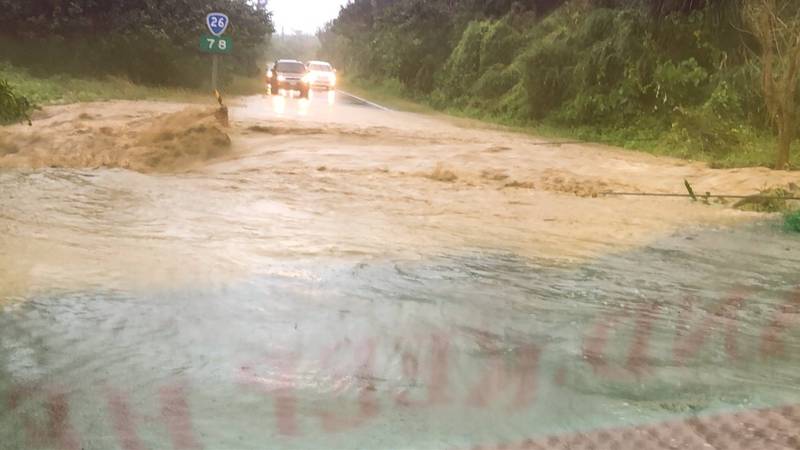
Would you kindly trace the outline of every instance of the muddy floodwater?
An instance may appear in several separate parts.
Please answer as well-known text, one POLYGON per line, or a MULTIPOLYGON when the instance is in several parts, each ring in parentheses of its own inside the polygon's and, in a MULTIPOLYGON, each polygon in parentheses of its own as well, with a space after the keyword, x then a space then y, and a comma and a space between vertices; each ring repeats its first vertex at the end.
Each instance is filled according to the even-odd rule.
POLYGON ((756 169, 720 170, 593 145, 555 142, 463 121, 383 110, 339 92, 314 92, 311 100, 261 96, 236 99, 230 106, 231 128, 219 126, 205 106, 142 102, 114 102, 53 107, 41 112, 33 127, 16 126, 0 129, 0 449, 232 449, 719 448, 795 448, 800 421, 800 238, 781 229, 778 218, 685 199, 606 197, 604 191, 680 192, 685 178, 700 192, 750 194, 765 186, 797 182, 796 174, 756 169), (689 434, 654 432, 638 440, 614 438, 669 426, 689 434))

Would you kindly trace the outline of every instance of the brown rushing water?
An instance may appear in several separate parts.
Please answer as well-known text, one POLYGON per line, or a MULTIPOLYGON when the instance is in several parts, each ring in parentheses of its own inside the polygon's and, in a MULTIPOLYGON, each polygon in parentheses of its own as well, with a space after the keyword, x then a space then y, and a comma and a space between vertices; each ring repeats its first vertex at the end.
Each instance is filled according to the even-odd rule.
POLYGON ((0 448, 194 448, 227 449, 269 448, 428 449, 465 448, 571 432, 656 422, 670 418, 797 403, 799 239, 783 232, 772 218, 684 201, 592 197, 605 189, 676 192, 686 177, 701 191, 750 193, 766 183, 787 183, 793 176, 756 169, 723 171, 596 146, 543 144, 543 140, 461 122, 369 108, 338 93, 318 93, 311 101, 272 97, 244 98, 231 107, 232 129, 219 129, 202 109, 162 103, 114 102, 49 108, 33 129, 13 127, 2 130, 0 168, 0 369, 0 448))

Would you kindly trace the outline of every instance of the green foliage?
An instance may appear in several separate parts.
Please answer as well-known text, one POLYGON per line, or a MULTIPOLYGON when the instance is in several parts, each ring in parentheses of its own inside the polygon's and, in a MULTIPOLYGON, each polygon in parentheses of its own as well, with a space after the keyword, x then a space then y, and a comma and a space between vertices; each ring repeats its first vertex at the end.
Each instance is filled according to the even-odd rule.
POLYGON ((576 56, 568 44, 558 39, 537 41, 523 57, 523 84, 527 93, 531 119, 542 119, 562 104, 567 96, 571 87, 572 71, 576 56))
POLYGON ((677 63, 670 61, 666 61, 658 65, 653 74, 653 81, 656 91, 656 99, 660 101, 661 107, 670 110, 686 105, 693 105, 700 99, 705 98, 702 91, 709 79, 709 73, 698 64, 694 57, 677 63))
POLYGON ((734 205, 735 208, 748 211, 767 212, 783 212, 790 215, 791 209, 791 203, 795 193, 793 189, 782 187, 774 187, 767 189, 762 189, 758 195, 741 200, 734 205))
POLYGON ((486 23, 477 21, 469 24, 447 60, 440 75, 439 83, 441 92, 448 101, 454 101, 468 94, 480 75, 481 59, 481 48, 484 35, 487 30, 486 23))
POLYGON ((739 144, 736 126, 724 120, 721 120, 707 108, 698 108, 692 109, 676 108, 673 117, 672 129, 667 138, 674 145, 679 148, 685 148, 687 156, 697 152, 721 156, 730 151, 739 144))
POLYGON ((789 231, 794 232, 800 233, 800 210, 787 213, 784 217, 784 221, 785 229, 789 231))
POLYGON ((504 20, 487 23, 485 29, 480 45, 480 71, 485 72, 498 65, 504 66, 512 63, 518 52, 524 46, 524 40, 521 34, 514 29, 504 20))
MULTIPOLYGON (((43 77, 33 75, 28 71, 6 65, 0 64, 0 79, 8 80, 9 84, 14 87, 14 94, 26 98, 31 104, 38 105, 121 99, 143 100, 154 99, 173 99, 181 101, 199 101, 206 102, 210 100, 209 91, 203 90, 159 86, 155 87, 136 84, 125 78, 108 76, 100 78, 83 78, 60 74, 43 77)), ((226 89, 226 95, 250 95, 263 92, 263 78, 233 76, 230 84, 226 89)))
POLYGON ((459 41, 438 74, 437 80, 438 98, 443 105, 476 103, 470 101, 474 95, 484 99, 495 99, 510 91, 520 80, 521 74, 517 68, 510 66, 514 61, 518 53, 524 46, 522 35, 511 27, 504 19, 499 21, 473 21, 468 24, 459 41))
POLYGON ((7 81, 0 79, 0 123, 8 123, 17 121, 28 118, 33 106, 31 102, 26 97, 14 92, 7 81))
POLYGON ((198 2, 193 0, 127 1, 72 0, 67 2, 0 0, 0 31, 0 52, 6 62, 31 70, 34 75, 49 76, 57 72, 79 77, 94 77, 115 76, 127 78, 133 82, 151 85, 199 87, 206 83, 208 58, 197 50, 197 38, 205 31, 205 15, 217 9, 230 15, 231 23, 227 33, 235 42, 234 52, 225 58, 223 81, 230 81, 234 73, 254 76, 257 72, 256 60, 263 51, 269 35, 273 30, 270 14, 263 3, 244 0, 213 0, 198 2))
POLYGON ((507 67, 500 63, 496 63, 483 72, 483 74, 474 84, 474 91, 480 97, 488 100, 495 99, 509 91, 517 84, 520 78, 520 72, 514 67, 507 67))
POLYGON ((341 59, 340 65, 356 77, 378 83, 387 79, 400 80, 403 96, 424 101, 437 109, 513 124, 568 131, 572 135, 668 155, 710 161, 718 166, 771 165, 772 127, 765 112, 760 67, 750 59, 757 45, 746 31, 738 2, 711 0, 701 2, 621 0, 492 2, 437 0, 353 0, 321 35, 323 55, 341 59), (424 20, 429 13, 438 16, 436 23, 424 20))

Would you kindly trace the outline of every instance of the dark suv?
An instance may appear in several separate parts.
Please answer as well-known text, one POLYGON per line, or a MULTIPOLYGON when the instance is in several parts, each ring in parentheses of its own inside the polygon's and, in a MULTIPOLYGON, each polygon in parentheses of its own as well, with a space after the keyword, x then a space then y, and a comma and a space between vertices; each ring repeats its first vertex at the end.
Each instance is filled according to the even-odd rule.
POLYGON ((299 91, 302 98, 307 98, 309 94, 310 86, 307 75, 308 71, 305 65, 301 61, 281 59, 275 62, 268 74, 267 84, 272 95, 278 95, 280 90, 290 90, 299 91))

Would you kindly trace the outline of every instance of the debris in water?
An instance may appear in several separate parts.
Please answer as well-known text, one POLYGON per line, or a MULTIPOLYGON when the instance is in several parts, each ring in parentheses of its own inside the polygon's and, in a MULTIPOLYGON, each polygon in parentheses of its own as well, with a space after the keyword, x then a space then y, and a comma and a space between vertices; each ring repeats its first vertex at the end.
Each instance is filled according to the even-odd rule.
POLYGON ((515 188, 530 189, 534 189, 536 185, 532 182, 528 181, 524 181, 520 182, 515 180, 505 184, 504 187, 507 188, 515 188))
POLYGON ((688 181, 689 180, 684 179, 684 184, 690 196, 693 201, 697 201, 697 198, 694 192, 692 187, 688 181))
POLYGON ((481 178, 497 181, 501 181, 506 179, 510 177, 503 171, 498 169, 486 169, 481 172, 481 178))
POLYGON ((785 186, 773 186, 775 187, 760 190, 759 193, 741 200, 734 204, 734 208, 747 211, 764 212, 786 212, 791 210, 800 202, 792 199, 800 196, 800 188, 794 183, 790 183, 785 186))
POLYGON ((427 178, 438 181, 445 182, 452 182, 457 180, 458 176, 453 172, 447 169, 445 169, 441 163, 438 163, 434 170, 430 174, 426 175, 427 178))

